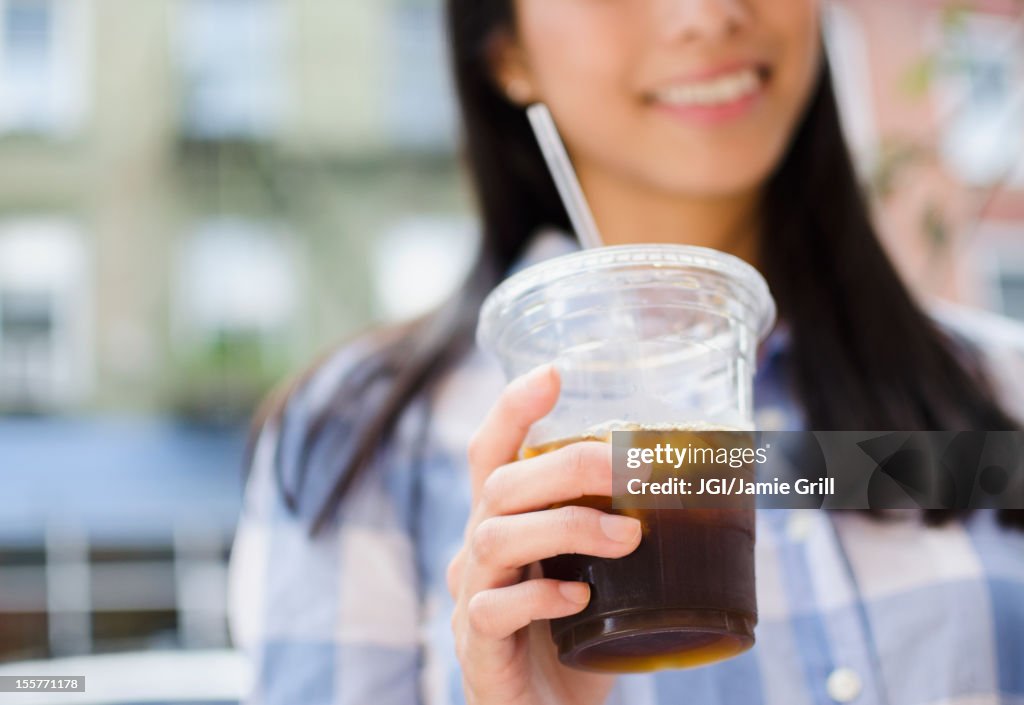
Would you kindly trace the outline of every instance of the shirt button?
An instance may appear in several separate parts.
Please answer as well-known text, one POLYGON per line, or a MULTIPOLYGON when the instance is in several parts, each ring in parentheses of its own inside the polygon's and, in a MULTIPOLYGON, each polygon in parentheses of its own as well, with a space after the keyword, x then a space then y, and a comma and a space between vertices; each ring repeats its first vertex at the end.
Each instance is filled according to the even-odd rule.
POLYGON ((861 678, 853 669, 846 667, 840 667, 831 672, 827 679, 826 688, 829 696, 838 703, 847 703, 856 699, 861 692, 862 688, 861 678))

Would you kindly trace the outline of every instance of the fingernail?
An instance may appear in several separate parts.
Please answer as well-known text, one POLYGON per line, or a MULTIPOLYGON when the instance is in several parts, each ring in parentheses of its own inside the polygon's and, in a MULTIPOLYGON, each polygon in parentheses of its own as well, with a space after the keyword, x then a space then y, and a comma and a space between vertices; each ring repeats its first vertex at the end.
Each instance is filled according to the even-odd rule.
POLYGON ((559 589, 562 595, 569 601, 575 604, 585 604, 589 602, 590 596, 589 584, 577 582, 563 582, 559 584, 559 589))
POLYGON ((632 543, 640 531, 640 522, 636 519, 629 517, 604 513, 600 518, 601 527, 606 536, 614 541, 624 543, 632 543))

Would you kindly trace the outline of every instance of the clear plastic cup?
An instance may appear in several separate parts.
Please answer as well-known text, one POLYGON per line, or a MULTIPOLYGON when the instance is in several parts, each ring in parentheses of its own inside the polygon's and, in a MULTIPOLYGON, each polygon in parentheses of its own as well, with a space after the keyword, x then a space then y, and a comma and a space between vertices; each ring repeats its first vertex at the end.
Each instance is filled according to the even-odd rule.
MULTIPOLYGON (((647 429, 686 434, 696 429, 752 430, 753 388, 757 346, 775 322, 775 305, 762 275, 739 258, 703 247, 651 244, 604 247, 553 258, 511 276, 491 293, 482 307, 477 334, 480 347, 497 355, 509 380, 543 363, 555 362, 563 384, 554 411, 532 426, 520 455, 530 457, 582 439, 611 440, 611 431, 647 429)), ((638 516, 645 532, 637 550, 622 559, 604 559, 579 555, 561 556, 541 562, 545 576, 568 580, 582 580, 591 584, 591 602, 582 613, 551 621, 552 634, 564 664, 595 671, 630 672, 699 665, 729 657, 752 646, 757 615, 754 588, 754 509, 706 510, 650 509, 612 509, 610 497, 585 497, 575 503, 638 516)))

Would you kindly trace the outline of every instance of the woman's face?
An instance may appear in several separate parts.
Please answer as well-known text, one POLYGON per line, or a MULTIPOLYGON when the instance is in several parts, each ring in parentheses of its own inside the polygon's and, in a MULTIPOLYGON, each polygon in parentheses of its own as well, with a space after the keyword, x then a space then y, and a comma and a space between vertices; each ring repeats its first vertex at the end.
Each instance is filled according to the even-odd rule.
POLYGON ((543 101, 549 106, 578 169, 623 179, 643 187, 693 196, 732 195, 761 185, 781 158, 805 106, 819 71, 821 47, 818 29, 818 0, 513 0, 517 18, 515 36, 505 35, 495 55, 497 78, 519 102, 543 101))

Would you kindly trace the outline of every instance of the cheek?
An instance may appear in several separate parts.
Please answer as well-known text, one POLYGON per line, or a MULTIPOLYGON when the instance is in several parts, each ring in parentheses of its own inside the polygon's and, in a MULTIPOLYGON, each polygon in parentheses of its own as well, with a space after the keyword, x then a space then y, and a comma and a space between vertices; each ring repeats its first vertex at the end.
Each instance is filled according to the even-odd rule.
POLYGON ((549 105, 571 154, 580 168, 600 169, 663 191, 693 194, 719 194, 748 189, 764 181, 779 160, 806 105, 819 61, 817 0, 754 0, 755 23, 750 30, 755 42, 769 50, 776 64, 772 84, 756 114, 732 124, 713 127, 693 127, 667 118, 642 103, 631 71, 650 62, 651 45, 635 17, 625 13, 629 2, 581 3, 570 0, 520 0, 519 29, 539 97, 549 105))
POLYGON ((581 2, 577 0, 521 0, 517 5, 517 28, 527 56, 530 70, 542 95, 547 99, 555 98, 558 94, 586 88, 585 81, 595 81, 600 85, 613 80, 628 67, 629 47, 635 42, 631 26, 637 23, 628 11, 628 2, 581 2))
POLYGON ((714 196, 740 192, 761 186, 779 164, 802 118, 818 78, 821 56, 817 3, 812 0, 760 0, 755 23, 751 28, 751 42, 766 50, 773 60, 773 75, 761 102, 753 112, 736 121, 712 126, 695 126, 673 119, 640 104, 622 101, 627 107, 623 111, 609 110, 599 119, 609 123, 616 121, 617 136, 610 132, 589 143, 589 156, 620 172, 661 191, 714 196), (632 129, 623 125, 627 121, 632 121, 632 129))
POLYGON ((819 6, 816 0, 763 0, 765 21, 772 27, 772 31, 779 39, 780 50, 779 54, 778 89, 797 103, 808 94, 816 76, 822 57, 819 6))
POLYGON ((778 37, 778 59, 770 93, 771 98, 769 116, 764 127, 769 133, 765 138, 776 141, 775 150, 779 159, 806 111, 808 103, 819 81, 824 49, 821 38, 818 9, 818 3, 814 0, 792 0, 788 2, 764 1, 769 3, 776 2, 771 15, 766 10, 766 18, 774 36, 778 37))
POLYGON ((538 97, 548 104, 570 149, 576 144, 587 144, 604 138, 608 133, 621 127, 624 112, 633 96, 630 87, 630 72, 642 58, 634 48, 644 39, 635 31, 636 15, 628 13, 630 2, 579 2, 575 0, 521 0, 518 7, 518 29, 538 97))

